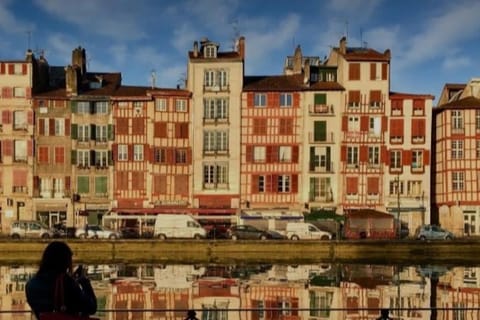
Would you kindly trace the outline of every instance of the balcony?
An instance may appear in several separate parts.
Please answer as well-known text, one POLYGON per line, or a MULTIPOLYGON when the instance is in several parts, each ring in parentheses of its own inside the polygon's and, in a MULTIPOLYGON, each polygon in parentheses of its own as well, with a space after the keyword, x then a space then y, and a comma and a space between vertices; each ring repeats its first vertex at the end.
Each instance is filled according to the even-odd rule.
POLYGON ((28 124, 26 123, 15 123, 13 126, 13 130, 18 131, 28 131, 28 124))
POLYGON ((413 116, 424 116, 425 114, 423 107, 422 109, 413 109, 413 116))
POLYGON ((86 164, 78 164, 77 167, 77 169, 82 170, 88 170, 91 168, 86 164))
POLYGON ((316 164, 312 162, 310 162, 310 167, 309 165, 310 171, 310 172, 315 173, 334 173, 333 164, 333 162, 330 162, 323 165, 316 164))
POLYGON ((412 139, 412 143, 415 144, 421 144, 425 143, 425 137, 423 136, 413 136, 412 139))
POLYGON ((312 202, 318 202, 329 203, 333 202, 333 196, 331 195, 327 195, 323 194, 325 195, 310 195, 309 197, 309 201, 312 202))
POLYGON ((334 143, 334 132, 327 132, 324 137, 316 137, 314 133, 313 132, 309 132, 309 143, 312 144, 330 144, 334 143))
POLYGON ((403 114, 402 109, 392 109, 391 111, 391 115, 394 116, 402 116, 403 114))
POLYGON ((317 104, 313 105, 309 105, 309 114, 311 115, 315 115, 319 116, 324 115, 334 115, 334 108, 333 104, 317 104))
POLYGON ((13 186, 12 188, 12 192, 14 193, 18 193, 25 194, 29 191, 28 190, 27 186, 13 186))
POLYGON ((360 102, 358 101, 354 102, 348 102, 347 106, 349 110, 350 109, 359 109, 360 107, 360 102))
POLYGON ((106 137, 101 137, 103 138, 99 138, 95 140, 95 145, 98 146, 103 146, 107 145, 108 141, 106 137))
POLYGON ((424 166, 422 164, 416 163, 412 163, 411 166, 411 172, 414 173, 423 173, 424 171, 424 166))
POLYGON ((203 87, 203 91, 206 92, 228 92, 230 91, 229 86, 228 84, 222 85, 215 84, 211 85, 204 85, 203 87))
POLYGON ((229 121, 228 117, 223 117, 205 118, 204 116, 203 120, 203 124, 206 125, 212 125, 225 124, 229 124, 229 121))
POLYGON ((390 136, 390 143, 395 144, 402 144, 403 142, 403 137, 401 136, 390 136))

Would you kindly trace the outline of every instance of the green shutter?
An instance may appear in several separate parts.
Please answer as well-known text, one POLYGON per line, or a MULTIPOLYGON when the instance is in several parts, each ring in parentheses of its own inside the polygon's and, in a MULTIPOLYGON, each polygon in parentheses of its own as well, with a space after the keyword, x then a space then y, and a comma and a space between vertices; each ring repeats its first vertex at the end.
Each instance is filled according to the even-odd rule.
POLYGON ((95 193, 98 194, 102 194, 102 195, 107 193, 107 177, 105 176, 101 176, 99 177, 95 177, 95 193))
POLYGON ((76 165, 77 163, 77 151, 75 150, 71 150, 71 164, 76 165))
POLYGON ((92 140, 96 140, 96 126, 95 124, 91 124, 90 127, 90 139, 92 140))
POLYGON ((88 194, 89 192, 89 177, 87 176, 81 176, 77 177, 77 193, 82 194, 88 194))
POLYGON ((314 104, 317 105, 323 105, 327 104, 326 94, 315 94, 314 100, 314 104))
POLYGON ((76 124, 72 124, 71 127, 71 137, 74 141, 75 140, 78 138, 78 132, 77 134, 78 129, 78 125, 76 124))
POLYGON ((312 177, 310 177, 310 181, 309 196, 309 201, 314 201, 315 199, 316 190, 315 189, 315 182, 316 178, 312 177))
POLYGON ((108 165, 111 165, 109 166, 113 165, 113 153, 110 149, 108 152, 108 165))
POLYGON ((331 147, 326 147, 326 168, 327 172, 330 172, 331 168, 331 147))
POLYGON ((77 113, 77 101, 70 101, 71 111, 73 113, 77 113))
POLYGON ((109 140, 112 141, 114 140, 114 125, 110 124, 109 123, 107 131, 108 137, 109 140))
POLYGON ((314 141, 326 141, 326 121, 315 121, 314 124, 314 141))
POLYGON ((309 164, 310 171, 314 171, 315 167, 315 160, 314 162, 315 156, 315 147, 310 147, 310 151, 309 164))

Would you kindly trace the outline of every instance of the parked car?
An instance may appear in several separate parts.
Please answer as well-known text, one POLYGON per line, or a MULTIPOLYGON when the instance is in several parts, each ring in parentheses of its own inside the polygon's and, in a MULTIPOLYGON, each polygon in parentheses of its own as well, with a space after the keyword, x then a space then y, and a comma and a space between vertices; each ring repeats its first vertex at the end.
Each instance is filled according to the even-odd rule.
POLYGON ((436 225, 424 225, 419 227, 418 227, 415 234, 415 239, 422 240, 440 240, 438 239, 449 240, 454 239, 454 237, 453 233, 442 228, 436 225))
POLYGON ((27 238, 53 238, 54 234, 53 230, 46 225, 39 221, 31 220, 19 220, 12 223, 9 235, 14 239, 27 238))
POLYGON ((88 228, 78 228, 75 233, 75 236, 78 238, 87 239, 85 238, 92 239, 116 239, 121 238, 121 233, 114 230, 107 229, 97 225, 89 225, 88 228))
POLYGON ((202 226, 207 230, 206 238, 209 239, 228 239, 229 237, 228 231, 229 229, 226 225, 218 224, 214 224, 210 225, 206 225, 202 226))
POLYGON ((331 233, 321 230, 314 225, 309 223, 301 222, 289 222, 286 226, 286 238, 293 240, 301 240, 299 239, 306 240, 314 239, 323 240, 328 240, 332 239, 331 233))
POLYGON ((64 223, 60 223, 54 224, 52 228, 54 238, 74 238, 76 229, 75 227, 67 227, 64 223))
POLYGON ((237 225, 231 227, 228 231, 228 238, 233 240, 242 239, 257 239, 261 240, 272 239, 280 240, 281 239, 285 239, 285 236, 276 231, 268 230, 262 230, 257 228, 250 225, 237 225))

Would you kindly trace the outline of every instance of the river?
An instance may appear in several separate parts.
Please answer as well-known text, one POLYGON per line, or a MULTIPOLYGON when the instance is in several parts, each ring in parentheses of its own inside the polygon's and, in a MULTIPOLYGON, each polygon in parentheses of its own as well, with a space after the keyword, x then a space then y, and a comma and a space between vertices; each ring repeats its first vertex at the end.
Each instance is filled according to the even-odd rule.
MULTIPOLYGON (((291 320, 310 319, 377 319, 382 308, 389 308, 392 319, 480 319, 480 285, 479 281, 480 269, 478 265, 406 265, 317 263, 319 264, 246 264, 242 265, 192 264, 90 264, 86 266, 97 295, 99 311, 96 315, 101 319, 123 320, 132 319, 183 319, 188 309, 196 310, 198 319, 232 320, 237 319, 255 320, 280 319, 291 320)), ((35 265, 1 265, 0 270, 0 288, 2 292, 0 303, 0 319, 31 319, 24 292, 26 282, 36 271, 35 265)))

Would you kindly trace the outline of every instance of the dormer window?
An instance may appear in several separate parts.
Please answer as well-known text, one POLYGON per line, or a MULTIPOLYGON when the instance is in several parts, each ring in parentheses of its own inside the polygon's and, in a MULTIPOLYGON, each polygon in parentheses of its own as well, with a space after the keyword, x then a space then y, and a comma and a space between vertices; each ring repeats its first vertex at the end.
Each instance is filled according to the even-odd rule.
POLYGON ((217 50, 216 46, 212 45, 207 45, 209 46, 205 46, 204 51, 204 56, 207 58, 216 58, 217 54, 217 50))

